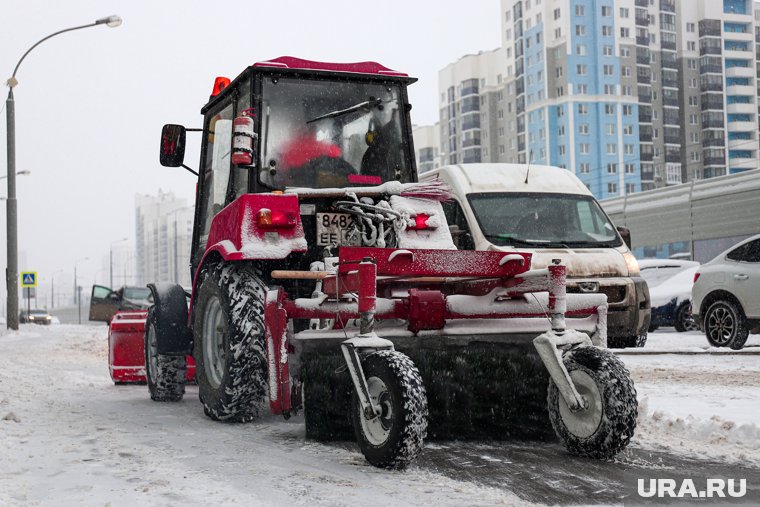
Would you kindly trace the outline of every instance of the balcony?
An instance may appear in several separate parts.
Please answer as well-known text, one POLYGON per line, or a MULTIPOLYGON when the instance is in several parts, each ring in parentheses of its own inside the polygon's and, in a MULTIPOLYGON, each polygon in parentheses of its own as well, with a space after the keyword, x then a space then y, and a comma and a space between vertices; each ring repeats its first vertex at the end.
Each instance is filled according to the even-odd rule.
POLYGON ((729 122, 728 126, 729 132, 737 131, 738 132, 749 131, 753 131, 757 129, 757 125, 753 122, 749 121, 750 122, 742 121, 735 122, 729 122))
POLYGON ((676 42, 666 41, 661 41, 661 49, 666 50, 671 50, 675 51, 676 49, 676 42))
MULTIPOLYGON (((728 146, 729 150, 746 150, 749 148, 753 148, 752 139, 747 140, 745 139, 734 139, 728 141, 728 146)), ((754 147, 758 147, 757 141, 758 140, 754 140, 754 147)))
POLYGON ((722 54, 722 50, 720 46, 716 45, 712 45, 710 46, 700 46, 700 56, 711 55, 720 55, 722 54))
POLYGON ((635 6, 638 7, 648 8, 649 4, 649 1, 647 0, 635 0, 635 6))
POLYGON ((701 103, 701 108, 704 112, 704 110, 710 110, 723 111, 723 102, 722 97, 719 96, 714 98, 707 98, 703 96, 701 103))
POLYGON ((702 143, 703 148, 715 147, 719 147, 721 148, 725 146, 725 139, 722 137, 718 138, 703 138, 702 143))
POLYGON ((652 95, 651 91, 648 93, 639 93, 638 95, 638 99, 640 103, 642 103, 651 104, 652 100, 652 95))
POLYGON ((677 79, 662 79, 661 82, 663 87, 669 88, 673 88, 677 89, 679 88, 679 84, 677 79))
POLYGON ((651 130, 644 131, 644 130, 641 126, 640 128, 639 137, 639 141, 642 142, 652 142, 652 134, 651 130))
POLYGON ((649 36, 643 37, 645 36, 636 36, 636 44, 640 46, 649 46, 649 36))
POLYGON ((721 22, 718 20, 711 20, 707 19, 699 22, 699 37, 711 36, 716 37, 721 37, 721 22))
POLYGON ((641 152, 640 154, 640 158, 639 158, 641 162, 649 162, 653 161, 653 153, 651 152, 641 152))
POLYGON ((676 59, 668 60, 663 58, 661 62, 661 64, 662 68, 667 69, 678 70, 678 63, 676 59))
POLYGON ((639 122, 642 123, 647 123, 651 124, 652 122, 652 116, 650 112, 650 114, 642 113, 640 110, 639 115, 639 122))
POLYGON ((703 118, 702 123, 702 128, 717 128, 721 129, 725 127, 725 124, 722 116, 714 118, 703 118))
POLYGON ((680 151, 676 151, 674 152, 666 152, 664 157, 666 162, 669 163, 679 163, 681 162, 681 158, 680 151))
POLYGON ((480 137, 476 137, 472 138, 463 140, 462 145, 463 148, 471 147, 475 146, 479 146, 481 145, 481 141, 480 137))
POLYGON ((648 17, 644 17, 636 16, 635 18, 635 22, 636 26, 641 27, 648 27, 649 25, 649 19, 648 17))
POLYGON ((722 73, 722 67, 718 62, 713 64, 706 64, 700 65, 700 73, 703 74, 711 73, 720 74, 722 73))
POLYGON ((644 74, 640 73, 637 73, 637 83, 640 84, 651 84, 651 75, 648 73, 644 74))
POLYGON ((755 70, 754 66, 743 67, 736 66, 732 67, 725 68, 725 76, 730 78, 731 77, 738 77, 751 78, 755 77, 755 70))
POLYGON ((756 114, 756 107, 754 103, 735 103, 731 104, 727 104, 726 109, 727 113, 732 114, 736 113, 743 114, 756 114))

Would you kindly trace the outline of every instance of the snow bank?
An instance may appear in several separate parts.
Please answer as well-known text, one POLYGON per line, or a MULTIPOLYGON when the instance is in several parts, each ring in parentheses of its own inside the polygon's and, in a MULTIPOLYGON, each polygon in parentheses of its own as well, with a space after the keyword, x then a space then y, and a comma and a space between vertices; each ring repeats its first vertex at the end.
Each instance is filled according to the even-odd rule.
POLYGON ((675 416, 664 411, 649 408, 650 398, 645 397, 639 400, 639 414, 635 439, 636 444, 657 449, 666 449, 702 458, 718 458, 744 465, 760 465, 760 426, 752 423, 740 424, 730 420, 730 415, 725 418, 715 414, 707 419, 691 416, 675 416))

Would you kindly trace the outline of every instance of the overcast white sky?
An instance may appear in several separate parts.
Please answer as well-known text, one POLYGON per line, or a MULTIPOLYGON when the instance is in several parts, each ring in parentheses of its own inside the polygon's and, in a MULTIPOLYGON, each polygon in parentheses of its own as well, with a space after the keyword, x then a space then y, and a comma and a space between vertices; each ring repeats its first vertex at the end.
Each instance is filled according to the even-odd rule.
MULTIPOLYGON (((442 67, 468 53, 497 48, 500 43, 499 0, 454 1, 450 0, 359 2, 348 0, 289 0, 223 2, 166 0, 133 0, 128 2, 108 0, 9 0, 4 3, 0 17, 0 80, 4 84, 22 54, 41 38, 59 30, 88 23, 111 14, 119 14, 125 22, 118 29, 99 26, 60 35, 38 46, 21 64, 14 93, 16 105, 17 170, 30 170, 32 175, 18 177, 19 242, 23 260, 18 268, 38 271, 45 290, 51 273, 64 270, 56 276, 56 286, 70 290, 75 259, 91 258, 77 266, 85 293, 93 281, 107 282, 107 258, 111 243, 126 236, 134 244, 134 194, 157 194, 159 188, 193 200, 195 178, 183 170, 163 168, 158 164, 158 141, 163 123, 182 123, 189 127, 201 127, 200 109, 209 96, 215 75, 234 77, 253 62, 288 55, 316 60, 345 62, 371 60, 420 78, 410 89, 414 123, 433 123, 437 117, 437 73, 442 67)), ((5 98, 8 88, 3 86, 0 127, 0 173, 7 174, 5 98)), ((5 201, 0 201, 1 263, 6 267, 5 201)), ((190 149, 185 162, 197 168, 197 150, 190 149)), ((8 194, 5 180, 0 180, 0 197, 8 194)), ((199 140, 190 133, 189 145, 199 145, 199 140)), ((6 291, 0 295, 4 313, 6 291)))

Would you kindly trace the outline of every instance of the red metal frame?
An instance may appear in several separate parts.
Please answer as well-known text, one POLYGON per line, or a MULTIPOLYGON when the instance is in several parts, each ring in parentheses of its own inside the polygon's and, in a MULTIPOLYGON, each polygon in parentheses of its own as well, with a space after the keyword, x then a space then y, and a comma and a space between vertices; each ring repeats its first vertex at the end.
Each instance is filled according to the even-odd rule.
MULTIPOLYGON (((109 372, 112 379, 115 383, 146 383, 144 342, 147 311, 123 311, 115 314, 109 326, 108 340, 109 350, 109 372)), ((195 382, 195 363, 192 357, 187 356, 187 373, 186 377, 188 382, 195 382)))

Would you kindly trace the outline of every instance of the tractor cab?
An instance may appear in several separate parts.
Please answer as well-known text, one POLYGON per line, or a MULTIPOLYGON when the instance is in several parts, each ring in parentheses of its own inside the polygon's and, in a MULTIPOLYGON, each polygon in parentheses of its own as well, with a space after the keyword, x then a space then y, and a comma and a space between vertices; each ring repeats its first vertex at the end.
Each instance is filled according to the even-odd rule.
MULTIPOLYGON (((343 64, 314 62, 290 57, 282 57, 254 64, 233 80, 217 78, 210 100, 201 110, 204 117, 193 252, 193 271, 197 268, 206 247, 213 218, 224 208, 244 194, 277 193, 296 190, 377 186, 390 182, 410 183, 417 180, 406 87, 417 80, 373 62, 343 64)), ((166 166, 184 166, 185 127, 167 124, 162 132, 161 163, 166 166)))

